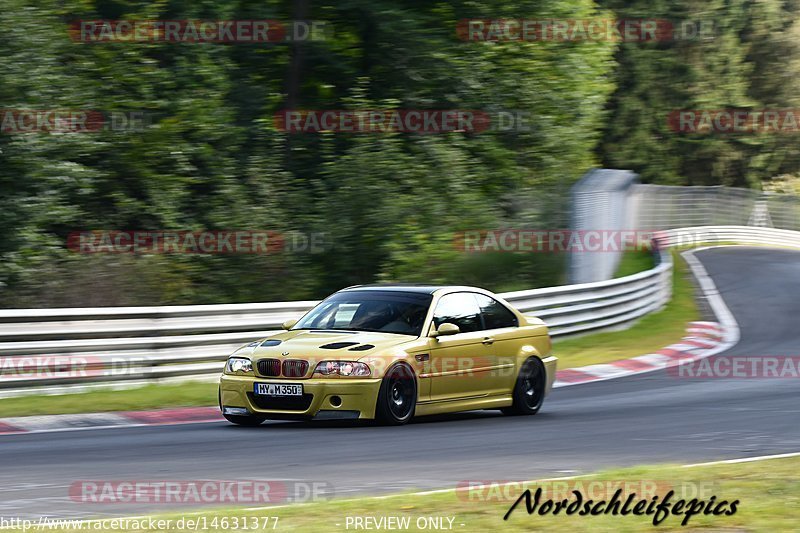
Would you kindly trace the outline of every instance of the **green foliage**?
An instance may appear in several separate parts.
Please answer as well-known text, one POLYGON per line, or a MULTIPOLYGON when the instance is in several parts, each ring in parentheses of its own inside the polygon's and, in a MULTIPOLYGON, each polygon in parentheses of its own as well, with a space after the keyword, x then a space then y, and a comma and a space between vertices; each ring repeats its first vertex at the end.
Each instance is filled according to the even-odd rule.
POLYGON ((561 281, 562 259, 540 255, 468 256, 452 247, 454 233, 467 229, 513 227, 565 227, 563 196, 572 181, 597 163, 595 152, 605 118, 604 105, 612 89, 613 43, 476 43, 457 40, 456 21, 470 17, 585 17, 599 12, 591 0, 562 0, 545 8, 538 2, 395 2, 376 0, 265 2, 36 0, 7 0, 0 14, 0 25, 6 38, 0 41, 0 107, 15 109, 87 109, 149 112, 154 120, 143 132, 0 135, 0 304, 5 307, 217 303, 318 297, 346 285, 379 280, 430 280, 504 287, 549 285, 561 281), (319 254, 180 256, 79 255, 64 249, 68 233, 92 229, 125 230, 265 229, 278 231, 325 232, 333 246, 319 254), (288 134, 275 130, 272 114, 287 107, 312 109, 413 108, 436 109, 522 110, 532 116, 532 131, 426 135, 396 134, 288 134), (328 40, 291 44, 76 43, 69 39, 67 23, 79 19, 290 19, 297 16, 325 21, 331 29, 328 40))
POLYGON ((688 134, 671 131, 667 124, 669 113, 678 110, 760 109, 797 107, 796 69, 798 58, 798 6, 794 1, 771 0, 752 2, 745 0, 696 2, 689 0, 634 1, 602 0, 601 4, 615 12, 619 18, 657 18, 675 21, 703 21, 713 24, 713 31, 706 37, 665 42, 622 43, 617 53, 618 68, 615 75, 618 87, 609 104, 611 117, 606 127, 601 150, 605 167, 633 169, 647 182, 677 185, 720 185, 758 187, 759 182, 777 174, 795 172, 800 166, 800 159, 795 136, 767 134, 688 134))
POLYGON ((497 290, 562 283, 565 258, 541 254, 465 254, 452 245, 459 231, 504 228, 567 228, 568 188, 585 170, 598 165, 636 170, 647 183, 756 186, 771 176, 799 174, 800 150, 792 135, 680 135, 668 129, 666 116, 678 109, 800 108, 795 72, 800 57, 797 1, 688 1, 560 0, 556 2, 376 0, 316 1, 213 1, 6 0, 0 14, 0 109, 74 109, 148 113, 152 121, 143 131, 0 135, 0 307, 211 303, 320 297, 345 285, 376 281, 428 281, 482 285, 497 290), (65 250, 70 232, 93 230, 256 230, 324 232, 329 248, 316 254, 87 256, 65 250), (290 44, 78 43, 69 38, 68 23, 82 19, 315 19, 327 23, 326 39, 290 44), (286 134, 273 125, 274 112, 284 109, 461 109, 528 112, 529 131, 437 134, 286 134), (570 42, 462 42, 455 31, 461 18, 633 18, 713 21, 714 37, 654 43, 570 42))

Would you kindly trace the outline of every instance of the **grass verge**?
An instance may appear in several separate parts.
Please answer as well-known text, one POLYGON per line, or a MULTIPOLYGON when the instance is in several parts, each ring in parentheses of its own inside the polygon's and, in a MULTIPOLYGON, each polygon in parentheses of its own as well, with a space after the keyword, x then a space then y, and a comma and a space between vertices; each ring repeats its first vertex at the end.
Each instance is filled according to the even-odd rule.
MULTIPOLYGON (((554 341, 553 352, 559 359, 558 369, 573 368, 593 364, 604 363, 650 353, 677 342, 684 336, 688 322, 700 319, 700 314, 696 304, 688 266, 679 254, 673 253, 674 266, 672 284, 672 299, 662 310, 647 315, 627 330, 598 333, 575 338, 554 341)), ((620 265, 628 270, 637 264, 642 267, 641 259, 633 258, 620 265)))
POLYGON ((654 268, 656 265, 654 255, 650 249, 644 249, 640 250, 630 251, 623 254, 613 278, 620 278, 654 268))
MULTIPOLYGON (((442 519, 446 526, 452 518, 451 530, 468 532, 505 531, 606 531, 610 532, 671 531, 797 531, 797 508, 800 503, 800 458, 784 458, 757 462, 713 465, 689 468, 677 466, 651 466, 609 470, 567 482, 526 484, 534 493, 539 485, 547 491, 540 501, 540 507, 548 498, 576 500, 571 490, 581 490, 585 500, 593 495, 595 502, 609 499, 621 482, 628 488, 622 498, 623 503, 630 493, 637 493, 635 500, 644 499, 648 502, 656 494, 662 502, 669 490, 676 491, 670 502, 674 505, 680 499, 690 502, 694 498, 707 504, 714 498, 712 507, 724 501, 729 502, 722 509, 731 509, 730 503, 738 499, 736 512, 728 516, 696 515, 689 517, 686 527, 681 525, 685 513, 667 515, 656 528, 653 523, 654 515, 623 515, 604 514, 593 516, 527 513, 523 500, 506 521, 502 519, 523 489, 517 484, 507 486, 489 484, 489 490, 450 492, 420 495, 400 494, 387 497, 328 501, 271 508, 218 510, 206 512, 162 515, 158 519, 171 520, 162 531, 177 531, 191 529, 186 520, 194 520, 206 525, 205 531, 229 531, 238 518, 240 530, 243 519, 249 524, 258 523, 260 529, 277 531, 320 532, 354 530, 354 518, 377 520, 390 517, 408 518, 408 531, 423 530, 429 519, 442 519), (604 479, 608 484, 589 484, 604 479)), ((145 530, 136 523, 115 530, 122 531, 145 530)))
POLYGON ((178 384, 157 384, 122 390, 106 390, 50 396, 28 396, 0 399, 0 418, 5 417, 52 414, 72 414, 79 413, 142 410, 171 407, 215 405, 217 398, 217 383, 185 382, 178 384))

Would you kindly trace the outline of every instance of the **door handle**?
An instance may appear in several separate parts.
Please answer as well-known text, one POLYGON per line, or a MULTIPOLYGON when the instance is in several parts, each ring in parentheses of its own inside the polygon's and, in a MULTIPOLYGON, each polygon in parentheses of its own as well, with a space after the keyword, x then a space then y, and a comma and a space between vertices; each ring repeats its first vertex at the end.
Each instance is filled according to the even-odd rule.
POLYGON ((480 342, 485 345, 492 345, 495 340, 494 338, 490 337, 486 337, 480 342))

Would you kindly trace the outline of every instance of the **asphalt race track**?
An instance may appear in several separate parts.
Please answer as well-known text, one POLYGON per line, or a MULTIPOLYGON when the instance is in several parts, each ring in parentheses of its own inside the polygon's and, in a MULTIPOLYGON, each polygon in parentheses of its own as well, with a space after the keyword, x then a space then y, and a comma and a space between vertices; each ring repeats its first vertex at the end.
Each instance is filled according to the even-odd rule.
MULTIPOLYGON (((337 497, 416 489, 449 488, 464 480, 520 480, 584 473, 604 467, 663 462, 686 463, 796 451, 800 450, 800 379, 681 379, 661 371, 619 379, 558 389, 546 402, 543 411, 535 417, 510 418, 494 412, 478 412, 419 420, 406 427, 379 427, 355 424, 275 422, 256 428, 235 427, 224 422, 168 426, 0 436, 0 515, 27 517, 49 516, 76 517, 141 514, 150 511, 167 511, 168 505, 86 505, 70 501, 67 488, 78 480, 135 480, 264 479, 332 482, 337 497)), ((800 252, 734 247, 696 252, 740 326, 742 339, 726 355, 796 355, 800 349, 800 252)))

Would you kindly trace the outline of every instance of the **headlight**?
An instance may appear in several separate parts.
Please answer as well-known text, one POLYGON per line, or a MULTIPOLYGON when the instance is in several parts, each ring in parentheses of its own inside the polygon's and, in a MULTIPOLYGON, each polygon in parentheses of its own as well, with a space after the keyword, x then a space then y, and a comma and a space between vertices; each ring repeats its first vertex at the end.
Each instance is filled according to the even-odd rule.
POLYGON ((226 373, 236 374, 237 373, 252 373, 252 363, 250 359, 243 358, 237 357, 232 357, 228 359, 226 366, 226 373))
POLYGON ((348 376, 365 377, 370 375, 371 373, 369 366, 365 363, 349 361, 322 361, 316 367, 315 372, 324 375, 339 374, 337 375, 348 376))

